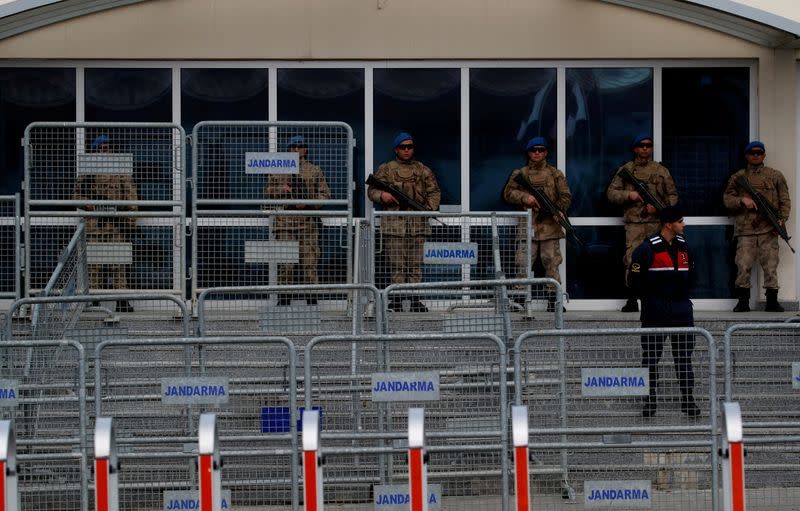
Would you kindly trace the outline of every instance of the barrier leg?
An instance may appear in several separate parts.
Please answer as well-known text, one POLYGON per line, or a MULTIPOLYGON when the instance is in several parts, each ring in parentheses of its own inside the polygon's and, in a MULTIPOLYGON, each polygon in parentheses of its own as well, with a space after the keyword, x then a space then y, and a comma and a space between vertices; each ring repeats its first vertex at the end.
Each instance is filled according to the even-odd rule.
POLYGON ((119 511, 118 484, 118 473, 119 465, 117 455, 114 430, 111 418, 98 417, 96 421, 94 442, 95 446, 95 511, 119 511))
POLYGON ((528 410, 526 406, 512 406, 512 413, 513 441, 514 449, 515 471, 515 477, 516 511, 530 511, 530 491, 529 468, 528 462, 529 456, 528 410))
POLYGON ((410 408, 408 420, 409 490, 411 511, 428 511, 427 459, 424 442, 424 408, 410 408))
POLYGON ((198 434, 199 452, 198 461, 199 477, 200 511, 221 511, 222 496, 221 491, 221 462, 218 437, 216 429, 216 414, 210 413, 205 413, 200 416, 198 434))
POLYGON ((320 416, 318 410, 304 410, 302 419, 303 429, 303 456, 305 511, 323 511, 324 507, 322 463, 322 459, 319 453, 320 441, 320 416))
POLYGON ((725 402, 723 406, 723 429, 721 453, 723 470, 724 511, 744 511, 746 507, 744 486, 744 463, 743 430, 741 412, 738 402, 725 402))
POLYGON ((20 502, 17 487, 17 478, 16 447, 14 430, 12 422, 8 420, 4 420, 0 422, 0 511, 19 511, 20 507, 20 502))

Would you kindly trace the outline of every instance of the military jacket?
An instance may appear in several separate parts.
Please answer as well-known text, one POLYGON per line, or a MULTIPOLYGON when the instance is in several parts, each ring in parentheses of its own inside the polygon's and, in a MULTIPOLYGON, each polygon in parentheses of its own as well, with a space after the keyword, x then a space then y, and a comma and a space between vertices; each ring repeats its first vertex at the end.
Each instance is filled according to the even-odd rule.
POLYGON ((786 180, 781 171, 762 165, 755 167, 749 166, 734 173, 728 181, 723 197, 724 205, 735 214, 734 237, 741 236, 762 234, 770 232, 773 228, 766 219, 758 211, 746 209, 742 203, 741 198, 747 194, 736 184, 735 179, 740 175, 744 175, 755 189, 762 194, 775 211, 777 216, 784 221, 788 219, 791 209, 791 201, 786 180))
MULTIPOLYGON (((563 173, 555 167, 544 162, 538 163, 529 162, 529 164, 512 172, 503 192, 503 199, 510 204, 525 209, 527 197, 532 194, 514 179, 518 173, 523 173, 531 184, 535 187, 543 189, 545 193, 560 210, 565 211, 570 207, 572 197, 567 182, 563 173)), ((533 239, 539 241, 562 238, 565 236, 563 229, 557 221, 550 215, 542 216, 538 214, 540 210, 534 210, 533 221, 533 239)))
MULTIPOLYGON (((395 160, 381 165, 374 174, 376 178, 392 185, 430 210, 435 212, 440 207, 441 195, 438 183, 432 170, 420 162, 413 160, 406 162, 395 160)), ((417 217, 413 218, 393 217, 383 217, 381 221, 381 233, 396 236, 422 236, 431 234, 430 224, 427 218, 417 217)), ((368 189, 368 198, 376 204, 381 204, 385 210, 391 211, 410 210, 397 204, 387 205, 382 203, 380 198, 382 191, 370 185, 368 189)))
MULTIPOLYGON (((92 204, 92 201, 134 201, 138 200, 136 185, 131 175, 105 174, 83 176, 77 179, 73 193, 73 200, 81 200, 87 202, 83 209, 90 211, 137 211, 139 207, 135 205, 117 206, 111 206, 92 204)), ((85 219, 87 232, 92 233, 100 231, 111 232, 134 228, 136 224, 136 217, 100 217, 92 216, 85 219)))
MULTIPOLYGON (((633 176, 644 183, 652 194, 665 205, 675 205, 678 200, 677 190, 672 177, 667 168, 657 162, 651 160, 643 165, 638 165, 633 161, 626 163, 623 167, 630 171, 633 176)), ((623 206, 623 219, 625 223, 646 223, 659 222, 658 213, 649 214, 642 202, 629 200, 630 191, 635 191, 634 186, 622 178, 617 171, 614 176, 607 190, 607 196, 610 202, 623 206)))
MULTIPOLYGON (((320 167, 302 158, 298 174, 273 174, 268 177, 264 193, 266 198, 278 200, 326 200, 330 198, 330 190, 323 172, 320 167), (287 184, 292 188, 291 192, 284 191, 287 184)), ((319 217, 314 218, 299 216, 276 216, 274 226, 275 230, 281 231, 307 228, 319 223, 319 217)), ((309 206, 305 209, 319 209, 321 206, 309 206)), ((290 206, 286 209, 296 209, 290 206)), ((282 209, 282 206, 275 209, 282 209)))

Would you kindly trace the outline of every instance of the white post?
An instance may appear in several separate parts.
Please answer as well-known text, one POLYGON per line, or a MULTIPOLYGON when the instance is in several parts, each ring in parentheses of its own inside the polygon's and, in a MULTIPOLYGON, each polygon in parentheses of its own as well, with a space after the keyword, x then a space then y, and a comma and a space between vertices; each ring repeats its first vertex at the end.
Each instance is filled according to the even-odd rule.
POLYGON ((302 441, 303 445, 304 488, 305 506, 305 511, 324 511, 323 485, 322 459, 319 453, 320 443, 320 415, 319 410, 304 410, 302 419, 303 431, 302 441))
POLYGON ((199 454, 198 459, 199 477, 200 511, 221 511, 221 462, 218 437, 216 427, 216 414, 210 413, 204 413, 200 416, 198 434, 199 454))
POLYGON ((20 498, 17 489, 17 471, 15 434, 12 421, 4 420, 0 422, 0 511, 19 511, 20 507, 20 498))
POLYGON ((95 456, 95 511, 119 511, 118 478, 119 465, 117 455, 115 433, 111 417, 98 417, 96 421, 94 442, 95 456))
POLYGON ((424 419, 424 408, 410 408, 408 419, 408 447, 410 511, 428 511, 427 457, 425 450, 424 419))
POLYGON ((744 458, 742 417, 739 404, 735 402, 725 402, 723 406, 723 431, 721 452, 722 456, 724 507, 724 511, 745 511, 746 507, 744 485, 744 458))
POLYGON ((529 458, 529 449, 528 410, 526 406, 512 406, 512 437, 514 449, 515 471, 515 477, 516 511, 530 511, 530 491, 529 468, 528 462, 529 458))

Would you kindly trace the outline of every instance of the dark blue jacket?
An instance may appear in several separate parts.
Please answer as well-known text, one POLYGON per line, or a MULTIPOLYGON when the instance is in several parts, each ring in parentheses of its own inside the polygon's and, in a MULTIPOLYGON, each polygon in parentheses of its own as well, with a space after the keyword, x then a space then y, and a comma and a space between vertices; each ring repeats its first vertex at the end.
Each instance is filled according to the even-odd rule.
POLYGON ((694 262, 685 239, 681 236, 676 236, 670 245, 659 233, 645 240, 634 252, 629 272, 629 283, 634 292, 642 300, 641 319, 643 327, 672 326, 693 326, 693 307, 689 294, 694 272, 694 262))

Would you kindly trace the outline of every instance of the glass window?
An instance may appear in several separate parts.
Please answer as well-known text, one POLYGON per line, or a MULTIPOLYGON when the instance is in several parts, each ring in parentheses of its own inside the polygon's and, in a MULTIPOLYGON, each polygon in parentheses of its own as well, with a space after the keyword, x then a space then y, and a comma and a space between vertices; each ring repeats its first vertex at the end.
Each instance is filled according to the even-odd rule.
POLYGON ((663 160, 675 179, 681 201, 685 207, 687 216, 724 216, 728 214, 722 203, 722 194, 729 175, 744 165, 742 151, 748 141, 749 129, 749 68, 664 68, 663 73, 663 160))
POLYGON ((265 121, 268 117, 268 73, 266 69, 237 69, 218 68, 214 69, 181 69, 181 118, 184 129, 189 135, 196 123, 206 120, 254 120, 265 121))
POLYGON ((436 176, 441 189, 443 205, 457 205, 461 203, 460 138, 460 69, 374 69, 374 170, 382 163, 394 159, 393 140, 397 133, 405 131, 413 135, 415 140, 415 155, 417 159, 432 169, 436 176))
POLYGON ((731 242, 733 234, 733 226, 693 226, 690 224, 686 226, 686 238, 695 261, 696 268, 691 295, 692 298, 729 298, 733 296, 733 284, 736 275, 735 256, 735 243, 731 242))
POLYGON ((576 233, 585 244, 579 249, 568 243, 565 256, 566 262, 567 283, 566 287, 570 297, 576 299, 600 299, 623 298, 627 295, 624 285, 625 270, 622 260, 624 255, 625 243, 624 226, 603 226, 601 227, 576 227, 576 233))
POLYGON ((621 216, 620 208, 609 203, 605 194, 614 172, 624 163, 631 159, 630 141, 638 133, 652 131, 653 119, 653 74, 650 68, 586 68, 588 69, 566 69, 566 175, 573 197, 570 214, 574 216, 621 216))
POLYGON ((0 68, 0 169, 0 195, 13 194, 21 191, 24 172, 24 150, 20 143, 27 125, 36 121, 75 121, 76 103, 76 74, 74 69, 50 68, 0 68))
POLYGON ((135 69, 114 68, 110 69, 85 69, 85 120, 91 122, 172 122, 171 77, 172 69, 135 69))
POLYGON ((511 172, 527 163, 525 144, 532 136, 546 136, 552 146, 548 152, 548 160, 555 165, 556 159, 556 69, 470 69, 470 210, 477 211, 508 210, 513 208, 502 200, 502 191, 511 172))
MULTIPOLYGON (((278 119, 290 121, 335 121, 346 122, 352 128, 356 143, 353 153, 353 177, 356 187, 353 194, 356 217, 363 215, 365 184, 365 165, 363 154, 365 128, 364 123, 364 69, 279 69, 277 74, 278 86, 278 119)), ((343 189, 344 183, 337 183, 329 178, 329 183, 335 198, 345 198, 343 189)), ((309 158, 313 161, 314 155, 310 154, 309 158)))

